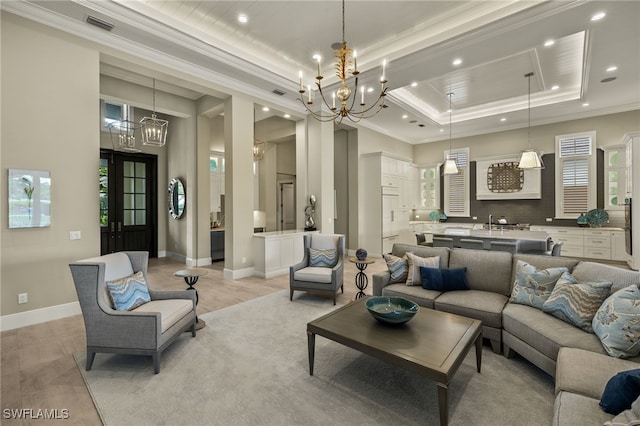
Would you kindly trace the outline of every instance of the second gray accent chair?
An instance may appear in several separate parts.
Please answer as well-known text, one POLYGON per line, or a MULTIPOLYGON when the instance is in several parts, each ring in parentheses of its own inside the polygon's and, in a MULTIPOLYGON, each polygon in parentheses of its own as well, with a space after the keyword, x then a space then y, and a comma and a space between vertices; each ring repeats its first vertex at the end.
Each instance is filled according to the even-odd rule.
POLYGON ((110 353, 152 356, 155 374, 160 372, 160 357, 162 352, 178 337, 185 331, 190 330, 193 337, 196 337, 196 303, 195 292, 187 290, 173 291, 160 291, 149 289, 150 301, 130 311, 114 310, 106 283, 129 276, 141 270, 147 280, 148 252, 136 251, 126 251, 82 260, 69 264, 83 316, 85 326, 87 347, 86 370, 91 370, 96 353, 110 353))
POLYGON ((338 234, 307 234, 303 236, 304 256, 300 262, 290 267, 290 300, 293 300, 293 295, 295 290, 328 294, 333 297, 333 304, 336 305, 336 295, 339 289, 344 292, 343 286, 344 266, 345 236, 338 234), (326 267, 310 266, 309 248, 318 249, 336 249, 337 255, 337 262, 335 266, 331 267, 326 267))

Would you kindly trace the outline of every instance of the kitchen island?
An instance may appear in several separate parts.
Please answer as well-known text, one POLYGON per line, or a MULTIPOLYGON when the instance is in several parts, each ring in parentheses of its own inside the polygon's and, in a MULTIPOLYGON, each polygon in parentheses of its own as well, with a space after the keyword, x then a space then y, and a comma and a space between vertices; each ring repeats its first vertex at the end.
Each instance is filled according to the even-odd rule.
POLYGON ((442 231, 434 231, 433 237, 444 237, 452 239, 454 247, 461 247, 460 239, 467 239, 482 240, 484 244, 484 249, 490 250, 491 246, 491 241, 500 240, 507 240, 517 242, 518 252, 524 252, 533 250, 546 251, 550 237, 548 233, 543 231, 511 230, 503 230, 497 229, 487 230, 483 230, 463 228, 448 227, 442 231))
POLYGON ((289 267, 303 259, 304 251, 303 235, 311 233, 318 233, 318 231, 286 230, 284 231, 274 231, 257 233, 253 233, 254 262, 254 275, 263 278, 268 278, 289 273, 289 267))

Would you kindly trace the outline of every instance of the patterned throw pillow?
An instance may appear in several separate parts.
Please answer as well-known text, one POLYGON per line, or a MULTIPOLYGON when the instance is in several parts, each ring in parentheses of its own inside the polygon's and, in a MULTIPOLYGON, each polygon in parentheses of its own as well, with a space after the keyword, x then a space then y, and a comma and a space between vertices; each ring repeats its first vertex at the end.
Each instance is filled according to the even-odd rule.
POLYGON ((405 255, 403 258, 388 254, 383 254, 383 257, 387 265, 390 275, 390 283, 398 283, 405 282, 407 278, 408 270, 408 262, 405 255))
POLYGON ((420 270, 420 267, 439 268, 440 258, 439 256, 431 257, 424 258, 416 255, 408 251, 406 254, 408 262, 408 275, 406 281, 406 286, 422 286, 422 278, 420 270))
POLYGON ((572 275, 565 271, 557 282, 555 287, 547 300, 543 305, 543 311, 552 315, 566 322, 576 326, 587 332, 593 333, 592 322, 593 318, 604 301, 608 297, 612 283, 578 283, 572 275))
POLYGON ((309 265, 313 267, 326 267, 333 268, 337 263, 337 249, 319 249, 309 248, 309 254, 310 258, 309 265))
POLYGON ((541 309, 544 303, 550 296, 558 280, 564 272, 568 272, 568 269, 564 267, 551 268, 543 270, 539 270, 534 266, 522 261, 517 261, 516 268, 516 276, 510 300, 509 302, 526 305, 541 309))
POLYGON ((594 332, 599 338, 608 355, 620 358, 632 357, 640 354, 640 289, 633 284, 616 292, 607 298, 598 310, 592 321, 592 325, 594 332))
POLYGON ((132 275, 114 281, 110 281, 106 283, 113 305, 116 310, 125 310, 129 311, 150 301, 150 296, 146 282, 142 270, 132 275))

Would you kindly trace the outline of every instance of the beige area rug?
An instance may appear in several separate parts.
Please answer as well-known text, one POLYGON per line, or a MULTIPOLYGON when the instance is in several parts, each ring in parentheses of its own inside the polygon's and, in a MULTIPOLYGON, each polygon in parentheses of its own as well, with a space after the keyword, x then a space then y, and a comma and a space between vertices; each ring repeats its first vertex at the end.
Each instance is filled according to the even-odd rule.
MULTIPOLYGON (((163 353, 160 374, 154 375, 150 357, 97 354, 91 372, 84 371, 85 352, 78 352, 74 356, 104 423, 110 425, 433 425, 439 424, 436 384, 428 380, 318 336, 316 342, 314 377, 308 374, 306 323, 335 308, 327 300, 297 293, 293 302, 289 301, 287 289, 201 316, 208 324, 193 338, 187 332, 163 353)), ((493 353, 485 344, 481 373, 476 372, 474 350, 470 352, 455 376, 449 392, 449 416, 451 425, 549 425, 552 417, 554 395, 552 379, 527 362, 518 358, 509 360, 493 353)))

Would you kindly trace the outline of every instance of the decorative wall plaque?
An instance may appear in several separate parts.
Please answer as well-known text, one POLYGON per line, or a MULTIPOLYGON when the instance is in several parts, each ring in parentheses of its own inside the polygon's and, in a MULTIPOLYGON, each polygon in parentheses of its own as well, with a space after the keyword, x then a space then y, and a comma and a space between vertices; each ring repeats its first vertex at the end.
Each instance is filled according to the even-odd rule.
POLYGON ((528 169, 524 170, 518 168, 519 154, 506 154, 504 155, 480 158, 475 161, 476 165, 476 200, 541 199, 542 194, 541 187, 541 169, 528 169))
POLYGON ((496 193, 510 193, 522 191, 524 184, 524 170, 519 168, 518 167, 518 162, 502 162, 500 163, 494 163, 489 166, 487 170, 487 186, 490 191, 496 193))

